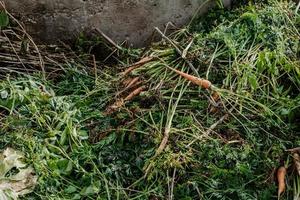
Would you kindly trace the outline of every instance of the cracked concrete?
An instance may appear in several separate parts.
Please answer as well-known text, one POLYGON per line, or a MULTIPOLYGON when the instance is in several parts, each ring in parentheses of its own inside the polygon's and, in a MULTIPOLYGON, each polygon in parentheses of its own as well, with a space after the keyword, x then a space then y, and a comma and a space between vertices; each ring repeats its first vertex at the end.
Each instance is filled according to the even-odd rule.
MULTIPOLYGON (((162 28, 166 23, 171 22, 180 27, 187 23, 201 5, 200 14, 205 12, 212 5, 215 0, 203 5, 206 0, 4 0, 7 9, 20 19, 25 25, 29 33, 36 39, 52 43, 58 40, 68 40, 76 38, 81 31, 90 31, 94 28, 98 28, 118 43, 127 40, 132 46, 142 46, 152 34, 155 26, 162 28)), ((227 6, 231 0, 225 0, 227 6)))

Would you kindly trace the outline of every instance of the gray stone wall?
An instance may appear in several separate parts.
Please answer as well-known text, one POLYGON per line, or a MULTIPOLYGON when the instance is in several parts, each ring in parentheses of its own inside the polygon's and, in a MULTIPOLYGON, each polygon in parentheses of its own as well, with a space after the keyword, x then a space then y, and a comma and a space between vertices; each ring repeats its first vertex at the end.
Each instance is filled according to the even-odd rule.
MULTIPOLYGON (((98 28, 118 43, 126 40, 131 44, 135 46, 142 46, 153 32, 153 27, 157 26, 161 28, 168 22, 173 22, 176 26, 180 27, 189 21, 200 6, 200 14, 205 12, 213 3, 216 0, 212 0, 208 3, 203 3, 208 0, 4 0, 7 9, 19 18, 25 24, 28 31, 35 39, 50 42, 54 42, 58 39, 63 40, 74 39, 81 31, 86 30, 88 31, 94 28, 98 28)), ((229 4, 229 0, 225 0, 225 4, 229 4)))

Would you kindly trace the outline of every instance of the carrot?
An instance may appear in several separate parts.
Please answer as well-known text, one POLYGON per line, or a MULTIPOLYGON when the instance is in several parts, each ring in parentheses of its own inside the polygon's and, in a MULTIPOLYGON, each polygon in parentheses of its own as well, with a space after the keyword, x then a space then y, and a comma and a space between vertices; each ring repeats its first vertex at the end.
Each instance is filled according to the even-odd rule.
POLYGON ((155 57, 145 57, 143 58, 139 61, 133 64, 126 69, 122 74, 124 76, 128 74, 135 69, 155 59, 153 58, 155 57))
POLYGON ((127 89, 136 84, 137 82, 138 84, 139 77, 136 77, 132 79, 128 84, 125 89, 127 89))
POLYGON ((116 96, 118 96, 124 92, 134 87, 136 87, 142 84, 143 82, 144 81, 140 81, 139 78, 140 77, 134 77, 136 78, 131 78, 125 80, 125 82, 124 80, 122 84, 126 86, 124 89, 119 92, 118 92, 116 96))
POLYGON ((285 167, 283 166, 282 166, 277 170, 277 174, 278 188, 278 199, 280 199, 281 194, 284 192, 286 187, 285 182, 285 177, 287 172, 285 167))
POLYGON ((171 67, 167 67, 171 70, 175 72, 184 78, 201 87, 205 89, 210 89, 211 85, 212 85, 211 82, 205 79, 202 79, 195 76, 191 75, 188 74, 172 68, 171 67))
POLYGON ((139 87, 133 91, 125 98, 118 99, 115 103, 108 107, 105 112, 106 116, 108 114, 112 114, 114 112, 118 109, 122 107, 125 103, 141 93, 141 92, 145 90, 146 87, 145 86, 141 86, 139 87))
POLYGON ((122 84, 123 86, 127 86, 131 81, 133 81, 134 78, 128 78, 124 80, 123 79, 122 84))
POLYGON ((128 101, 132 99, 134 97, 140 94, 145 88, 145 86, 142 86, 136 89, 127 96, 124 100, 124 101, 128 101))
POLYGON ((124 100, 123 99, 119 99, 115 101, 115 103, 108 107, 105 112, 105 115, 108 115, 114 113, 117 109, 121 108, 124 104, 124 100))
POLYGON ((293 153, 293 158, 295 166, 297 170, 298 175, 300 175, 300 157, 298 153, 293 153))

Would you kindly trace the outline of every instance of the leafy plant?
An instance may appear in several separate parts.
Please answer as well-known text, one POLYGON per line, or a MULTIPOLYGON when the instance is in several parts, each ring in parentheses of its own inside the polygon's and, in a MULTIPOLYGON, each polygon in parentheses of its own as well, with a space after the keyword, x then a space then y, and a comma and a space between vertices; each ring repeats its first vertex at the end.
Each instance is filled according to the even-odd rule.
POLYGON ((0 28, 4 28, 8 26, 9 24, 9 18, 6 12, 2 11, 0 13, 0 28))

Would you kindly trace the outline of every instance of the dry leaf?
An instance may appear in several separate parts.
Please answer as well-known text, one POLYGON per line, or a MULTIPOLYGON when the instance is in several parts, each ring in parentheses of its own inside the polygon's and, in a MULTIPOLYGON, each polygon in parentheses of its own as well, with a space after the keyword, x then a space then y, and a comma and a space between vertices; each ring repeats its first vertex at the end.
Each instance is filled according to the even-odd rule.
POLYGON ((0 154, 0 199, 2 200, 17 199, 18 197, 32 192, 37 182, 38 176, 34 175, 34 171, 32 167, 26 167, 26 164, 21 160, 25 157, 22 153, 11 148, 8 148, 0 154), (7 176, 11 169, 15 168, 19 171, 16 175, 7 176))

